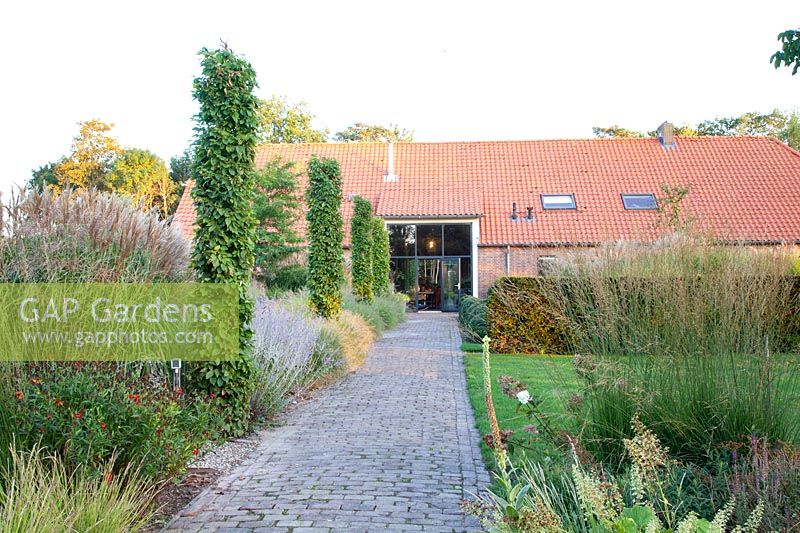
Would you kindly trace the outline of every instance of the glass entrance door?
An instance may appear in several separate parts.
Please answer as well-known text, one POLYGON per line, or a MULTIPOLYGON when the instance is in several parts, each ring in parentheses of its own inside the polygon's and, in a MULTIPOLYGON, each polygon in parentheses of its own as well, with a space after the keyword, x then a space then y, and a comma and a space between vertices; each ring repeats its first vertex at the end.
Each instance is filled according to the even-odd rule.
POLYGON ((458 311, 461 287, 460 270, 460 258, 445 258, 442 262, 442 294, 441 307, 442 311, 458 311))

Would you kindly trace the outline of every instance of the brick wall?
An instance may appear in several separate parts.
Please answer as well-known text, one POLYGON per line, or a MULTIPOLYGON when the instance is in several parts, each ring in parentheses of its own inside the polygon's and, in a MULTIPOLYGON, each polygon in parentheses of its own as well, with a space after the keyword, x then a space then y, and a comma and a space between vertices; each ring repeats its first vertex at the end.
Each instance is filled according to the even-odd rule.
POLYGON ((499 277, 508 275, 517 276, 533 276, 539 274, 539 257, 553 257, 557 260, 563 260, 572 255, 592 253, 596 249, 587 247, 581 248, 555 247, 525 247, 513 246, 509 248, 505 247, 486 246, 478 248, 479 296, 485 297, 489 287, 499 277))

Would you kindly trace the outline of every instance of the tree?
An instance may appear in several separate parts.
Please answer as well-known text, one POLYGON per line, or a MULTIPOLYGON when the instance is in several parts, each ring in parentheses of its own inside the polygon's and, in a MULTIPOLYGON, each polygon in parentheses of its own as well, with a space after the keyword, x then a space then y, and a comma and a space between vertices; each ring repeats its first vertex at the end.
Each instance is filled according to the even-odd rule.
POLYGON ((285 98, 273 95, 270 99, 258 101, 258 112, 260 141, 268 143, 327 143, 328 131, 315 129, 312 125, 314 117, 308 112, 305 101, 290 105, 285 98))
POLYGON ((113 128, 113 124, 108 124, 97 119, 93 119, 79 123, 80 128, 79 133, 73 140, 70 155, 55 166, 55 173, 59 183, 55 188, 60 189, 69 186, 75 188, 88 188, 93 187, 103 190, 108 190, 108 177, 114 160, 122 151, 118 141, 107 134, 113 128))
POLYGON ((200 50, 202 73, 193 82, 193 96, 199 103, 199 112, 196 116, 195 159, 192 171, 196 181, 193 194, 197 217, 192 263, 199 281, 209 283, 235 283, 239 290, 239 359, 234 361, 211 362, 191 367, 189 382, 205 394, 214 393, 222 396, 224 419, 223 430, 232 435, 241 435, 247 428, 250 412, 250 400, 256 368, 251 357, 253 304, 249 291, 254 259, 255 220, 252 211, 254 187, 254 160, 258 134, 257 98, 252 94, 256 84, 256 74, 251 65, 225 46, 220 50, 200 50))
POLYGON ((592 129, 594 136, 601 138, 641 138, 645 136, 643 133, 627 129, 617 125, 606 127, 593 127, 592 129))
POLYGON ((373 287, 374 283, 373 272, 373 219, 371 202, 363 198, 357 196, 354 200, 354 212, 351 222, 351 249, 352 277, 353 293, 358 301, 371 302, 373 298, 373 287))
POLYGON ((255 265, 259 276, 269 288, 287 267, 286 262, 291 256, 302 250, 302 239, 295 230, 300 204, 297 179, 299 174, 293 171, 294 163, 284 163, 277 159, 268 163, 256 175, 256 191, 253 210, 256 221, 255 265))
POLYGON ((338 142, 388 142, 392 141, 401 142, 409 142, 413 141, 413 132, 404 129, 400 129, 397 125, 391 125, 388 127, 357 122, 342 131, 335 133, 334 140, 338 142))
POLYGON ((342 195, 342 183, 339 165, 335 159, 320 159, 313 155, 308 164, 309 185, 306 195, 309 246, 308 265, 308 285, 310 293, 310 305, 313 311, 324 318, 336 317, 340 313, 342 301, 341 286, 344 280, 342 241, 343 241, 343 222, 340 210, 342 195))
POLYGON ((376 296, 388 294, 390 281, 390 249, 389 236, 383 220, 378 217, 373 217, 372 222, 373 250, 373 258, 372 262, 373 274, 373 291, 376 296))
POLYGON ((782 43, 782 48, 778 51, 770 58, 770 62, 773 63, 776 69, 784 66, 792 69, 792 75, 795 75, 800 69, 800 29, 795 30, 788 30, 779 34, 777 38, 782 43))
MULTIPOLYGON (((800 126, 797 113, 786 114, 777 109, 765 114, 754 112, 745 113, 737 117, 719 117, 709 120, 704 120, 696 126, 684 125, 674 126, 674 135, 684 137, 707 136, 769 136, 776 137, 795 149, 800 149, 800 126)), ((624 138, 657 137, 657 131, 651 131, 646 134, 618 126, 613 126, 606 128, 594 127, 593 131, 596 136, 603 138, 617 137, 624 138)))
POLYGON ((176 186, 169 176, 166 165, 162 159, 150 151, 141 149, 128 149, 121 153, 114 161, 112 169, 109 175, 109 189, 132 198, 135 203, 140 203, 146 209, 157 209, 163 218, 167 217, 176 197, 175 192, 176 186))
POLYGON ((781 131, 786 127, 787 116, 776 109, 768 114, 762 114, 755 112, 749 112, 737 117, 719 117, 701 122, 697 127, 697 133, 701 136, 766 136, 781 137, 781 131))
POLYGON ((38 192, 43 192, 44 189, 49 188, 59 188, 59 181, 55 171, 58 162, 50 162, 32 171, 32 176, 28 183, 29 188, 38 192))

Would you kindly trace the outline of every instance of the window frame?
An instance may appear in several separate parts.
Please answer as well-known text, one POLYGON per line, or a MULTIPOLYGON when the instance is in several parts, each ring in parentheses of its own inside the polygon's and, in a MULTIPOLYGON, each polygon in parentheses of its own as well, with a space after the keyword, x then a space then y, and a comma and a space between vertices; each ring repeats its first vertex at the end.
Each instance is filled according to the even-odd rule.
POLYGON ((550 211, 560 211, 577 210, 577 204, 574 193, 540 193, 540 202, 543 210, 550 211), (554 207, 552 206, 548 207, 545 202, 545 197, 569 197, 571 200, 571 206, 567 207, 554 207))
POLYGON ((657 198, 654 193, 620 193, 620 198, 622 203, 625 210, 636 211, 657 211, 659 207, 657 198), (653 207, 629 207, 626 203, 626 197, 650 197, 653 202, 653 207))

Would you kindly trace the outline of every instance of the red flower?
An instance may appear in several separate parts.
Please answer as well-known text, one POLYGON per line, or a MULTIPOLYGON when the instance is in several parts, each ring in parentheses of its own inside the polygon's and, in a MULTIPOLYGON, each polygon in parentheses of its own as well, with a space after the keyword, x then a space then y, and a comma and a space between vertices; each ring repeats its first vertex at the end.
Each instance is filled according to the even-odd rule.
POLYGON ((107 425, 103 422, 101 420, 100 424, 99 424, 102 430, 106 430, 107 429, 107 425))
POLYGON ((128 396, 129 400, 133 401, 137 405, 141 403, 140 395, 138 394, 129 394, 128 396))
POLYGON ((113 473, 109 472, 107 472, 104 477, 104 479, 107 483, 111 483, 113 479, 113 473))
POLYGON ((164 431, 163 427, 158 427, 155 432, 157 436, 160 436, 163 432, 164 431))
POLYGON ((198 456, 199 454, 199 449, 195 447, 192 452, 192 453, 194 456, 198 456))
POLYGON ((85 416, 84 415, 83 411, 78 411, 73 414, 74 419, 79 420, 77 419, 81 419, 85 416))
POLYGON ((82 362, 78 361, 75 361, 74 364, 75 368, 76 368, 80 369, 82 366, 82 362))
POLYGON ((35 378, 33 378, 29 380, 29 383, 33 385, 38 385, 41 383, 41 379, 35 378))
POLYGON ((58 399, 54 399, 54 403, 59 407, 63 407, 64 406, 64 402, 62 400, 58 399))
POLYGON ((213 399, 217 397, 217 394, 215 392, 211 392, 210 394, 210 398, 213 399))
POLYGON ((23 400, 24 396, 23 392, 18 390, 17 392, 16 390, 14 395, 16 399, 20 401, 23 400))
POLYGON ((183 395, 184 392, 182 388, 179 387, 175 389, 174 392, 175 395, 179 396, 183 395))

